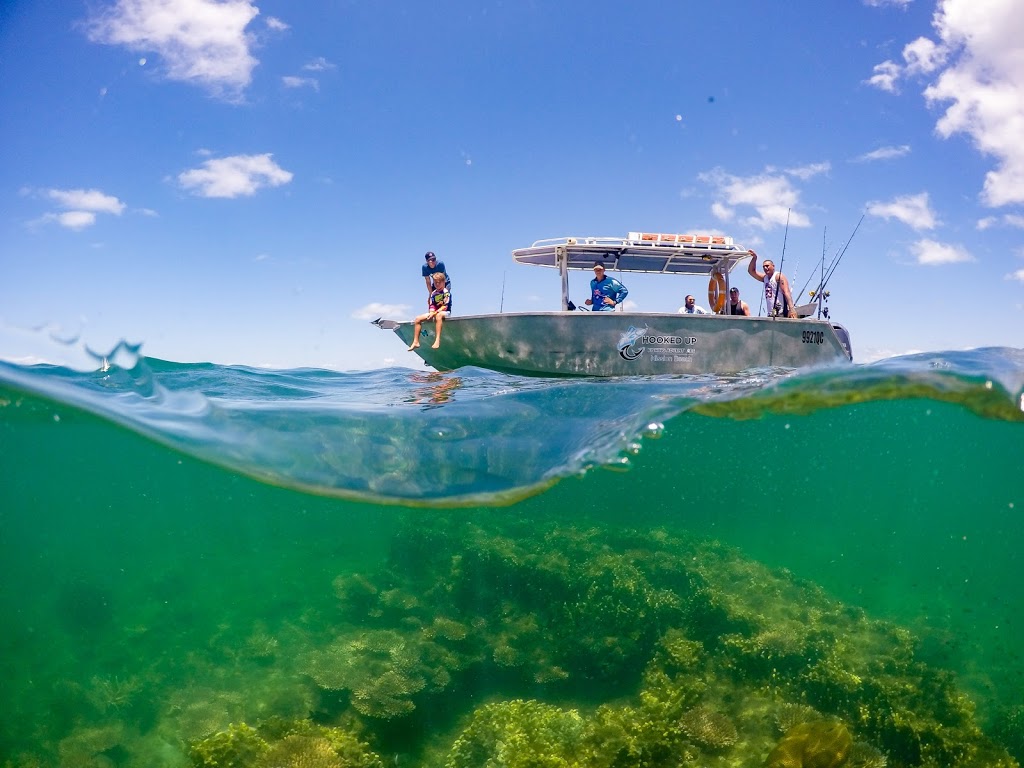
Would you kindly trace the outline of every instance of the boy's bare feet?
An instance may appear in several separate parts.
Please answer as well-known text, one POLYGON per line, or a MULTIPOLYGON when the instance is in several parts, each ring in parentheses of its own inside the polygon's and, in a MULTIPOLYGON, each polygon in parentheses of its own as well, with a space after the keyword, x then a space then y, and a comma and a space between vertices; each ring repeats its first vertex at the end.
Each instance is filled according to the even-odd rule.
POLYGON ((408 347, 407 351, 412 351, 419 347, 419 343, 415 343, 408 347))
POLYGON ((439 342, 435 342, 435 343, 431 345, 431 348, 436 349, 440 348, 439 347, 439 342))

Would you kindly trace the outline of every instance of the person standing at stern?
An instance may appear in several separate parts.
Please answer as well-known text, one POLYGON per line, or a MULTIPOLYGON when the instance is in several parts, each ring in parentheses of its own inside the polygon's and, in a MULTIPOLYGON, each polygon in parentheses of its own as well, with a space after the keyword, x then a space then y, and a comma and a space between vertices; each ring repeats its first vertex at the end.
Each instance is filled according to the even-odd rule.
POLYGON ((597 262, 593 267, 595 275, 590 284, 591 297, 586 300, 584 304, 593 306, 593 311, 610 311, 623 302, 628 294, 628 290, 616 279, 605 275, 605 267, 597 262))

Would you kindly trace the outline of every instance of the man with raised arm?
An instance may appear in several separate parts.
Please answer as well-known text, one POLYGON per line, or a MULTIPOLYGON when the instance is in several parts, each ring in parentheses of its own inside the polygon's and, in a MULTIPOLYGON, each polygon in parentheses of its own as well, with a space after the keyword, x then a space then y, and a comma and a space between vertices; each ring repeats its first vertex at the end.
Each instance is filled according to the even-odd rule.
POLYGON ((786 317, 796 319, 797 317, 788 280, 781 272, 776 272, 773 260, 765 259, 762 265, 764 272, 758 272, 756 268, 757 254, 751 250, 751 259, 748 265, 748 273, 755 279, 763 283, 768 317, 786 317))

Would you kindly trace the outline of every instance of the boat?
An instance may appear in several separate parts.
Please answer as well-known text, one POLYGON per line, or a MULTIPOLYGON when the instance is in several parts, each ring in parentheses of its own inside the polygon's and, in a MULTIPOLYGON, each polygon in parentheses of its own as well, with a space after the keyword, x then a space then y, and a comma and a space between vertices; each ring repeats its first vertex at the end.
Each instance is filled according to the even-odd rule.
MULTIPOLYGON (((566 237, 545 239, 511 252, 515 263, 558 270, 561 280, 561 306, 558 310, 451 316, 444 320, 441 343, 436 350, 430 346, 435 331, 431 322, 424 323, 418 355, 433 369, 447 372, 467 365, 524 376, 623 376, 677 374, 732 374, 764 367, 798 368, 852 362, 850 335, 844 327, 829 320, 825 286, 811 292, 813 302, 796 307, 798 318, 724 315, 733 270, 741 264, 746 278, 746 264, 755 254, 724 236, 631 232, 625 237, 566 237), (579 311, 569 297, 569 271, 591 271, 596 263, 605 265, 607 272, 708 277, 712 314, 623 311, 579 311)), ((398 335, 407 346, 413 339, 413 322, 379 319, 371 322, 398 335)))

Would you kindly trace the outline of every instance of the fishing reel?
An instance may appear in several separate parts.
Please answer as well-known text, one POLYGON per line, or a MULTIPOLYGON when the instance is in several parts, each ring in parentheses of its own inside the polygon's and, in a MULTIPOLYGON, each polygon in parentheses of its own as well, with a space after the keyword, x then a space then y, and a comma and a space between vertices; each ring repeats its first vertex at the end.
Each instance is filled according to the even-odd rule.
POLYGON ((829 319, 829 310, 827 306, 827 302, 830 295, 830 291, 826 290, 819 293, 813 290, 809 292, 809 296, 813 301, 820 298, 821 314, 824 319, 829 319))

